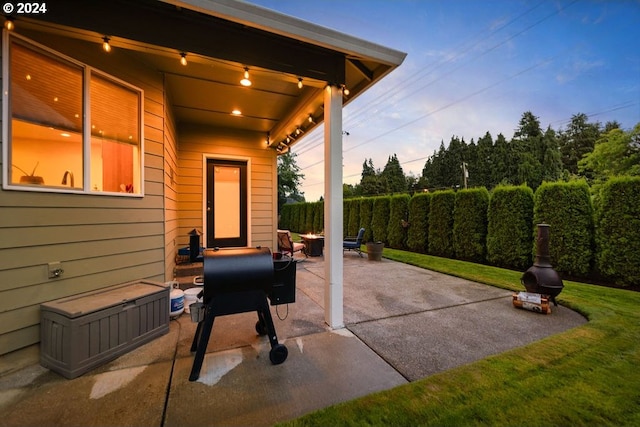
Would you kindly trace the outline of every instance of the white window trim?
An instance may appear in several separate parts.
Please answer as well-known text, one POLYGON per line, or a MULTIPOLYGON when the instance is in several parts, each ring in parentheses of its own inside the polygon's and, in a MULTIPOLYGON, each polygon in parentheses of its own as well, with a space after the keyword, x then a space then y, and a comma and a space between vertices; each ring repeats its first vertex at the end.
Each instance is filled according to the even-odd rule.
POLYGON ((50 193, 81 194, 99 196, 114 196, 140 198, 144 197, 145 184, 144 163, 144 90, 109 74, 25 37, 4 29, 2 45, 2 163, 2 190, 12 190, 50 193), (12 184, 9 178, 10 165, 9 158, 10 133, 11 117, 9 117, 9 104, 10 66, 9 49, 12 36, 57 57, 77 65, 83 69, 83 79, 84 83, 83 92, 83 178, 84 188, 80 189, 63 188, 42 186, 43 187, 12 184), (140 136, 139 171, 140 175, 139 192, 133 193, 98 191, 91 190, 90 186, 91 170, 91 134, 90 93, 90 74, 98 75, 139 93, 139 110, 140 136))

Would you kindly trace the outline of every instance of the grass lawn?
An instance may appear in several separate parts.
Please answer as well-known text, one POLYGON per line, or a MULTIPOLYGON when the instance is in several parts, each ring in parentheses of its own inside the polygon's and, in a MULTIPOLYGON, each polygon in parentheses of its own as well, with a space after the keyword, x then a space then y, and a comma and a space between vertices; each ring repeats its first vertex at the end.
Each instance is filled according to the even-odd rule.
MULTIPOLYGON (((565 287, 557 299, 559 303, 580 312, 590 320, 587 324, 537 342, 411 383, 317 411, 282 425, 304 426, 383 425, 387 426, 444 425, 575 426, 584 425, 640 426, 640 293, 568 281, 564 281, 565 287)), ((520 283, 521 272, 391 249, 383 249, 386 258, 502 288, 520 291, 524 290, 520 283)))

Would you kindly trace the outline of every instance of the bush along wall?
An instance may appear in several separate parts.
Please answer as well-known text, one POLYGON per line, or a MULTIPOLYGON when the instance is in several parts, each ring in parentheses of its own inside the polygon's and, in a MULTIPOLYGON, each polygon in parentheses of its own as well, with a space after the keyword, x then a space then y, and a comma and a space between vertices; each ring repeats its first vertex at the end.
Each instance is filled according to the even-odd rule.
POLYGON ((313 229, 314 233, 323 233, 324 229, 324 205, 323 201, 313 202, 312 204, 314 212, 313 223, 313 229))
POLYGON ((304 225, 303 232, 308 233, 313 233, 313 219, 315 212, 313 208, 313 204, 309 203, 305 203, 305 220, 304 225))
POLYGON ((390 247, 400 249, 406 249, 406 238, 408 222, 408 208, 410 197, 408 194, 398 194, 392 196, 390 199, 390 209, 387 233, 387 237, 390 247))
POLYGON ((386 196, 381 196, 379 197, 375 197, 373 201, 373 208, 371 228, 372 228, 372 241, 388 244, 387 237, 387 232, 389 220, 390 206, 390 197, 386 196))
POLYGON ((597 269, 605 276, 616 281, 619 285, 640 285, 640 177, 620 177, 609 180, 602 188, 596 214, 597 269))
POLYGON ((420 253, 426 253, 428 246, 427 238, 428 236, 428 222, 431 193, 417 193, 409 200, 408 213, 408 220, 409 224, 407 232, 407 246, 409 250, 420 253))
POLYGON ((369 197, 361 199, 360 204, 360 227, 364 227, 365 231, 363 239, 363 242, 368 242, 373 240, 372 224, 373 204, 373 197, 369 197))
POLYGON ((428 244, 428 249, 430 254, 444 257, 453 258, 455 254, 453 240, 453 215, 455 200, 455 193, 452 189, 433 193, 430 203, 429 223, 428 244))
POLYGON ((489 200, 489 192, 485 187, 461 190, 455 193, 455 201, 453 219, 453 235, 454 247, 456 258, 481 263, 485 262, 486 254, 487 212, 489 200))
POLYGON ((533 190, 522 184, 521 186, 499 186, 493 189, 489 199, 487 237, 487 259, 490 264, 497 266, 522 270, 528 268, 532 262, 532 253, 531 249, 533 244, 532 224, 533 216, 533 190))
POLYGON ((347 230, 347 236, 357 236, 358 232, 360 228, 360 215, 361 199, 352 199, 350 207, 349 220, 347 230))
MULTIPOLYGON (((594 251, 594 234, 593 211, 588 184, 584 180, 579 181, 544 183, 536 190, 534 197, 534 236, 537 231, 535 225, 543 223, 550 225, 549 251, 552 266, 559 272, 574 276, 587 277, 592 270, 594 251)), ((535 237, 532 254, 535 254, 535 237)))
POLYGON ((352 199, 348 199, 347 200, 343 200, 343 236, 347 236, 348 234, 348 228, 349 218, 352 199))

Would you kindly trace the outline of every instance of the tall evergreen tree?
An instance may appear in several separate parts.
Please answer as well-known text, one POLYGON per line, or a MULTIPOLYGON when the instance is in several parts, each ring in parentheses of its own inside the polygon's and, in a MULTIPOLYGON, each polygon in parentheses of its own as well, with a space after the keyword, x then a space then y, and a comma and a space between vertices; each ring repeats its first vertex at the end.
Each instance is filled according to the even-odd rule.
POLYGON ((389 157, 387 162, 381 174, 384 181, 386 181, 388 191, 392 193, 402 193, 407 191, 407 182, 403 171, 396 154, 395 153, 389 157))
POLYGON ((578 162, 587 154, 593 151, 595 144, 601 133, 600 127, 600 123, 589 123, 587 114, 580 113, 572 116, 571 121, 566 130, 560 132, 559 141, 559 148, 564 169, 570 173, 575 175, 579 173, 578 166, 578 162))

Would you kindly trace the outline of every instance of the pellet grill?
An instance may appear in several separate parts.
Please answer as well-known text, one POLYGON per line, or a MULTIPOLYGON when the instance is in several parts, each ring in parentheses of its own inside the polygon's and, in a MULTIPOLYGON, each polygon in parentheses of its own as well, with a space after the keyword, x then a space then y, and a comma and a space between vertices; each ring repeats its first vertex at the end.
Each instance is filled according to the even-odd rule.
POLYGON ((224 248, 204 249, 203 254, 203 265, 204 271, 202 319, 198 319, 198 323, 190 351, 196 351, 189 380, 194 382, 198 379, 214 322, 216 316, 256 311, 258 318, 255 327, 257 334, 268 335, 271 347, 269 357, 272 364, 282 364, 288 356, 288 349, 278 341, 268 302, 272 305, 286 304, 295 302, 295 276, 296 268, 295 261, 291 259, 274 260, 269 248, 224 248))

